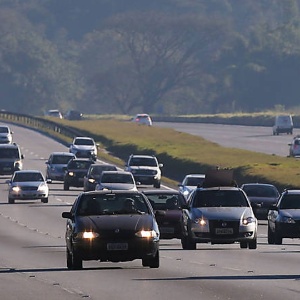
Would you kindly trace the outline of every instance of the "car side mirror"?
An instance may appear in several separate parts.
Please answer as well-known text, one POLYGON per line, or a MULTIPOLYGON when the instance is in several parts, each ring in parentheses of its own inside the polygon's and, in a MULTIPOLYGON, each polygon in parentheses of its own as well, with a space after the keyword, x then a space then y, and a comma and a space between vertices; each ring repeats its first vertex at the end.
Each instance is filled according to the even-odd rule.
POLYGON ((52 183, 52 180, 51 179, 47 179, 46 182, 46 183, 50 183, 48 184, 52 183))
POLYGON ((158 168, 160 168, 164 167, 163 166, 162 162, 161 164, 160 162, 158 166, 160 167, 158 168))
POLYGON ((21 155, 21 159, 24 159, 25 157, 22 153, 21 155))
POLYGON ((63 212, 62 214, 62 218, 71 219, 73 219, 73 216, 71 212, 63 212))

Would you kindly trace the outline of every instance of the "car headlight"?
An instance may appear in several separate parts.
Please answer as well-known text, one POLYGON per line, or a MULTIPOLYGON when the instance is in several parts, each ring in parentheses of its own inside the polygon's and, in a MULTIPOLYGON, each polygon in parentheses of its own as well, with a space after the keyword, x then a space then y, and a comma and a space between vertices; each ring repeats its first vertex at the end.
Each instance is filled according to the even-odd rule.
POLYGON ((285 223, 294 224, 295 222, 293 218, 292 217, 284 216, 282 218, 282 222, 285 223))
POLYGON ((12 191, 17 192, 18 192, 22 189, 18 186, 13 186, 12 189, 12 191))
POLYGON ((68 175, 72 177, 73 175, 74 177, 74 172, 68 172, 68 175))
POLYGON ((20 169, 22 166, 22 162, 20 161, 15 161, 14 166, 14 168, 16 168, 20 169))
POLYGON ((38 191, 46 191, 48 187, 46 184, 47 183, 41 183, 38 188, 38 191))
POLYGON ((87 180, 91 183, 94 183, 95 181, 96 180, 91 178, 87 180))
POLYGON ((138 237, 143 238, 158 238, 158 233, 154 230, 142 230, 136 233, 137 238, 138 237))
POLYGON ((99 237, 99 234, 95 232, 91 231, 86 231, 82 232, 76 233, 78 234, 74 237, 81 239, 89 239, 91 240, 95 238, 99 237))
POLYGON ((252 217, 246 217, 248 218, 243 218, 242 220, 242 224, 245 225, 249 225, 251 223, 255 223, 256 221, 256 219, 252 217))
POLYGON ((194 221, 194 223, 199 224, 201 226, 206 226, 208 222, 203 218, 196 218, 194 221))

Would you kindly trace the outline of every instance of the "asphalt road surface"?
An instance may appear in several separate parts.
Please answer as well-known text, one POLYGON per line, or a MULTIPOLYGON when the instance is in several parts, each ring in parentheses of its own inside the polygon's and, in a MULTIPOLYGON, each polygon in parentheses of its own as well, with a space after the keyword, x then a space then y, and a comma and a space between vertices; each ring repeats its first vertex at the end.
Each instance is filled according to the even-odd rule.
MULTIPOLYGON (((262 299, 300 299, 300 271, 299 267, 300 249, 299 240, 283 239, 283 245, 267 245, 267 227, 265 221, 259 224, 258 246, 257 250, 240 249, 238 244, 222 245, 198 244, 196 250, 182 250, 179 240, 161 240, 160 247, 161 264, 159 269, 143 268, 140 260, 121 263, 101 263, 96 261, 84 262, 84 269, 80 271, 67 271, 66 264, 64 235, 65 220, 61 218, 61 213, 68 210, 81 189, 74 188, 64 192, 62 183, 55 182, 50 185, 49 203, 43 204, 39 201, 18 201, 14 204, 7 204, 7 177, 0 176, 0 278, 1 300, 12 299, 32 300, 43 299, 97 299, 101 300, 136 299, 143 298, 143 300, 164 299, 172 300, 193 299, 209 300, 216 299, 241 299, 245 300, 262 299)), ((68 150, 64 146, 36 132, 11 125, 14 132, 14 140, 19 143, 25 156, 23 168, 45 170, 45 161, 51 152, 68 150)), ((270 140, 284 139, 284 136, 274 137, 269 135, 270 140)), ((239 128, 237 135, 242 134, 239 128)))

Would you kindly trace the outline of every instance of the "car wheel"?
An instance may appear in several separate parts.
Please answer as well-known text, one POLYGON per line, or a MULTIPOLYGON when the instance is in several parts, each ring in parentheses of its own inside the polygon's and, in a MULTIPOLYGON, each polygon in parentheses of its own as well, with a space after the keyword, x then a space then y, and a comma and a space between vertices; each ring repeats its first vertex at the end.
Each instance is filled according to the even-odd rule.
POLYGON ((268 227, 268 244, 274 244, 275 243, 274 234, 271 230, 269 226, 268 227))
POLYGON ((83 262, 81 258, 82 257, 79 257, 77 253, 73 251, 73 253, 71 255, 71 259, 72 269, 75 270, 81 270, 83 267, 83 262))
POLYGON ((150 257, 149 259, 149 257, 145 258, 142 259, 142 264, 144 267, 149 266, 151 268, 159 268, 159 251, 157 251, 155 256, 154 257, 150 257))
POLYGON ((184 236, 181 238, 181 242, 183 250, 196 250, 196 242, 195 242, 188 236, 184 236))
POLYGON ((66 252, 67 262, 67 267, 70 271, 71 270, 73 269, 72 256, 70 253, 70 252, 67 248, 66 252))
POLYGON ((240 241, 240 248, 243 249, 249 248, 248 247, 248 243, 246 241, 242 241, 241 243, 240 241))
POLYGON ((274 235, 274 243, 277 245, 282 245, 282 238, 279 234, 275 232, 274 235))
POLYGON ((153 186, 155 187, 153 188, 160 188, 161 184, 160 181, 156 181, 153 186))
POLYGON ((257 249, 257 238, 254 238, 252 241, 248 242, 248 245, 249 249, 257 249))
POLYGON ((65 183, 64 184, 64 190, 69 190, 69 185, 65 183))
POLYGON ((14 204, 15 202, 15 200, 14 199, 9 197, 8 200, 9 205, 10 204, 14 204))
POLYGON ((42 198, 41 201, 43 203, 48 203, 48 197, 46 198, 42 198))

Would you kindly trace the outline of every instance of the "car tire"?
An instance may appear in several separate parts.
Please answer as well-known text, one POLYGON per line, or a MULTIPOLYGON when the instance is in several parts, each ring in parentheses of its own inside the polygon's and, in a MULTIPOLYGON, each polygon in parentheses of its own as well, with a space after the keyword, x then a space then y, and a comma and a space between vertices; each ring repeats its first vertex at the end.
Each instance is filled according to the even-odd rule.
POLYGON ((9 204, 14 204, 15 203, 15 199, 14 198, 10 198, 9 196, 8 201, 9 204))
POLYGON ((195 242, 188 236, 183 236, 181 239, 181 243, 183 250, 196 250, 196 242, 195 242))
POLYGON ((274 244, 278 245, 282 245, 282 238, 279 234, 275 232, 274 235, 274 244))
MULTIPOLYGON (((81 270, 83 267, 83 262, 81 258, 77 253, 73 251, 73 252, 74 253, 70 254, 71 264, 73 270, 81 270)), ((67 263, 68 265, 68 260, 67 263)))
POLYGON ((155 188, 160 188, 161 184, 161 182, 159 181, 155 181, 154 185, 152 186, 155 188))
POLYGON ((268 244, 275 244, 274 234, 271 230, 269 226, 268 227, 268 244))
POLYGON ((248 242, 248 245, 249 249, 257 249, 257 238, 254 238, 252 241, 248 242))
POLYGON ((67 263, 67 267, 70 271, 71 270, 73 269, 72 256, 70 253, 70 252, 67 248, 66 253, 67 263))
POLYGON ((48 203, 48 197, 46 198, 42 198, 41 201, 43 203, 48 203))
POLYGON ((64 184, 64 190, 69 190, 69 185, 65 183, 64 184))
POLYGON ((241 243, 240 241, 240 248, 243 249, 249 248, 248 247, 248 243, 246 241, 242 241, 241 243))
POLYGON ((142 259, 142 264, 144 267, 148 267, 147 266, 151 268, 159 268, 159 261, 160 263, 159 256, 159 250, 157 250, 156 255, 154 257, 150 257, 149 259, 149 257, 145 258, 142 259))

